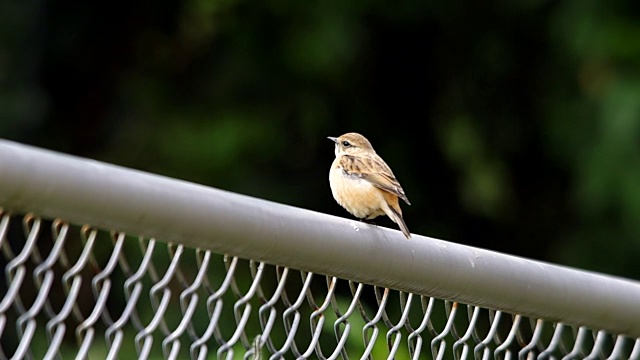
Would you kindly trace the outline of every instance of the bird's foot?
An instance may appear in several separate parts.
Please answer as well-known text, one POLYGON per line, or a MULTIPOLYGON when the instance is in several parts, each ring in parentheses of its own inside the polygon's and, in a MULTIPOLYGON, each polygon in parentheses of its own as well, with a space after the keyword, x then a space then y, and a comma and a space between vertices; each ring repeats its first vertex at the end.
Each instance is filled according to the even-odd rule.
POLYGON ((377 225, 375 221, 371 219, 361 219, 361 221, 367 224, 372 225, 377 227, 377 225))
POLYGON ((351 220, 350 219, 350 224, 352 228, 356 231, 359 231, 360 230, 355 221, 351 220))

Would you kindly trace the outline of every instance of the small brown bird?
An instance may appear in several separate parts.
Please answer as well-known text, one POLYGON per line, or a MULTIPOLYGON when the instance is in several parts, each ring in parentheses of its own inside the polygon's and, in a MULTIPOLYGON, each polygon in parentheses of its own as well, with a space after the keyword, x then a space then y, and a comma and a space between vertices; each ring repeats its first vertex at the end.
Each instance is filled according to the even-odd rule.
POLYGON ((329 177, 332 194, 336 201, 350 213, 359 219, 372 219, 380 215, 386 215, 399 226, 405 237, 410 238, 411 234, 403 219, 401 209, 399 205, 399 198, 411 205, 402 188, 389 167, 380 156, 376 153, 371 144, 365 137, 357 133, 347 133, 337 138, 332 137, 327 138, 335 142, 335 153, 336 157, 331 166, 329 177))

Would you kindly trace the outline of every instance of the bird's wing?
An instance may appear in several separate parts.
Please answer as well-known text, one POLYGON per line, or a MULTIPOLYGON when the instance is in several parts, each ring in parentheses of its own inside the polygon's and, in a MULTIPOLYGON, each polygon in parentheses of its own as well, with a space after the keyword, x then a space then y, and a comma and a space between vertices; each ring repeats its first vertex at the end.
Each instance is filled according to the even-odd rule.
POLYGON ((368 156, 359 156, 343 155, 340 160, 340 164, 343 170, 348 174, 353 176, 357 176, 369 182, 378 188, 396 195, 410 205, 410 203, 398 181, 387 164, 376 154, 368 156))

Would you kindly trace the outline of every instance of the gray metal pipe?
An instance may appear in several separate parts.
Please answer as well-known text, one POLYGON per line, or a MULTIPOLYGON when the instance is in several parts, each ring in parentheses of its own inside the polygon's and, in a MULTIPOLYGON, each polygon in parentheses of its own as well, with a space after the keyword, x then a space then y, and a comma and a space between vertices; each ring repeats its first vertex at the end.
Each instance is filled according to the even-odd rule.
POLYGON ((31 212, 47 218, 60 218, 74 224, 90 224, 94 227, 124 232, 242 257, 424 295, 436 297, 546 320, 558 321, 640 338, 640 282, 563 267, 417 235, 408 240, 398 231, 228 192, 200 185, 0 140, 0 207, 17 212, 31 212))

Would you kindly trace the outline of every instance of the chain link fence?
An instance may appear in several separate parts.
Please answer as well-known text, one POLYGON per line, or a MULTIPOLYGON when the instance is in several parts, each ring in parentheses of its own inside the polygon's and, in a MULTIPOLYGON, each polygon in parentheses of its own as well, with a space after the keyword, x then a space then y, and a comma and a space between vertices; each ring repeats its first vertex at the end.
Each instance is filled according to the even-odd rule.
MULTIPOLYGON (((150 178, 124 178, 116 173, 117 182, 106 182, 102 164, 24 149, 56 170, 45 177, 36 171, 44 166, 30 161, 26 172, 0 166, 0 206, 0 266, 5 270, 0 285, 0 358, 74 358, 310 359, 640 359, 640 289, 636 282, 563 268, 416 236, 410 244, 397 232, 376 227, 374 234, 367 225, 311 214, 298 209, 283 209, 284 213, 266 214, 270 222, 282 222, 276 232, 255 217, 245 220, 258 223, 258 236, 244 233, 250 230, 217 213, 210 203, 208 217, 224 217, 214 228, 230 227, 229 232, 197 231, 201 219, 188 208, 198 206, 185 188, 188 205, 162 197, 172 214, 169 221, 147 220, 159 214, 145 213, 128 221, 117 218, 141 201, 147 209, 146 196, 158 196, 157 191, 178 182, 167 178, 157 189, 150 178), (64 163, 88 173, 97 172, 97 188, 120 192, 138 181, 152 188, 148 194, 137 190, 122 207, 114 208, 86 187, 92 180, 72 175, 64 163), (315 226, 307 222, 302 232, 290 234, 289 210, 299 222, 310 216, 314 223, 336 221, 338 229, 319 232, 328 250, 304 241, 315 226), (372 257, 367 251, 356 252, 349 246, 372 247, 375 254, 384 250, 387 263, 372 257), (402 252, 402 261, 394 261, 394 246, 411 247, 414 259, 402 252), (402 272, 413 263, 430 267, 427 273, 402 272), (422 243, 430 246, 428 253, 443 251, 430 258, 419 250, 422 243), (583 284, 592 297, 577 297, 583 284), (251 248, 241 241, 253 235, 256 239, 251 248), (495 271, 506 264, 514 269, 509 273, 495 271), (397 237, 398 241, 380 241, 380 231, 384 237, 397 237), (345 231, 332 243, 332 231, 345 231), (458 256, 469 250, 473 259, 458 256), (184 219, 175 214, 175 210, 188 214, 184 219), (71 193, 82 193, 81 197, 69 199, 71 193), (90 219, 115 219, 93 223, 90 219), (73 179, 82 183, 66 184, 73 179)), ((271 203, 254 205, 254 199, 247 200, 263 214, 279 206, 271 203)), ((20 167, 27 158, 21 146, 10 144, 11 149, 19 149, 20 167)), ((5 154, 0 142, 0 159, 5 154)), ((239 210, 251 213, 251 206, 239 210)))
POLYGON ((45 221, 30 214, 22 218, 3 212, 0 224, 5 273, 4 295, 0 304, 1 356, 19 358, 91 357, 100 358, 156 357, 175 358, 290 358, 383 358, 416 359, 512 358, 619 359, 640 357, 640 340, 556 322, 549 322, 345 280, 187 248, 178 244, 165 244, 152 239, 126 237, 124 233, 105 233, 91 228, 72 226, 60 220, 45 221))

